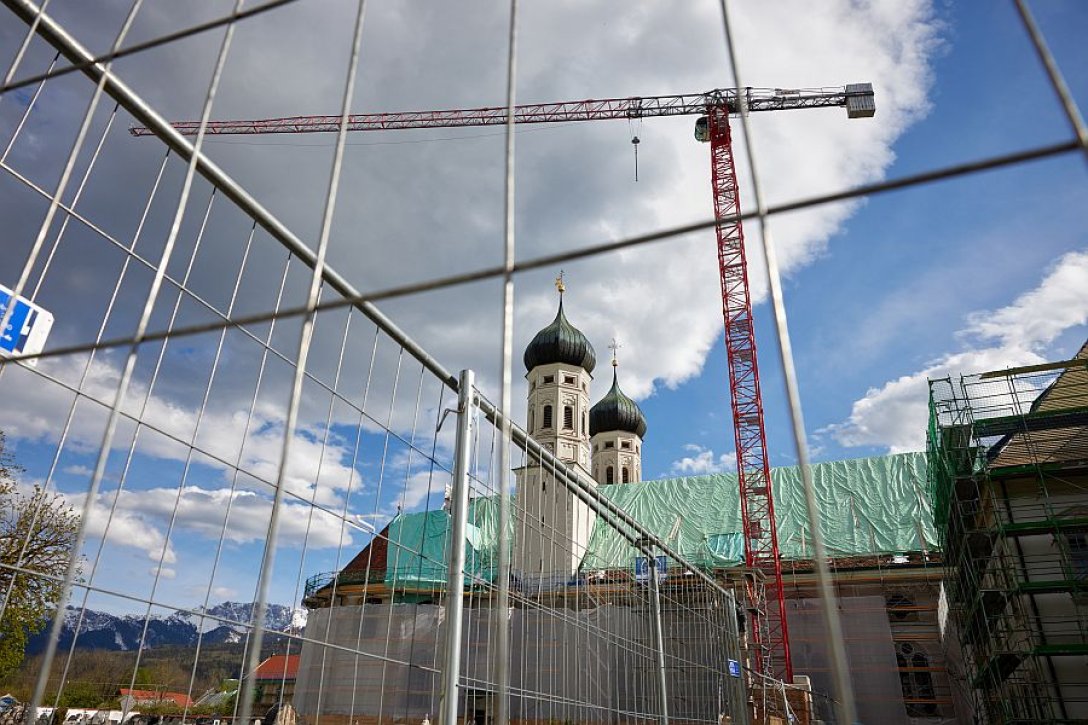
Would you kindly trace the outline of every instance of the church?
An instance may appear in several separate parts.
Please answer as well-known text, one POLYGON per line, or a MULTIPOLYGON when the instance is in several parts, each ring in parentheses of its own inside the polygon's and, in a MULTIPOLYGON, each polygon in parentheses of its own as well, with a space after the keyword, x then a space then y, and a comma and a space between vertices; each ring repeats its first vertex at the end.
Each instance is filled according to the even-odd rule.
MULTIPOLYGON (((563 282, 556 280, 560 298, 555 320, 536 334, 523 353, 528 388, 526 417, 528 434, 566 464, 604 485, 637 483, 642 480, 641 450, 648 425, 638 405, 620 390, 615 354, 612 359, 612 386, 606 395, 590 407, 590 389, 596 364, 595 350, 585 335, 568 321, 563 308, 563 282)), ((521 514, 515 539, 513 570, 526 581, 563 583, 577 573, 585 557, 595 518, 587 505, 576 499, 561 485, 548 486, 542 466, 516 468, 517 511, 521 514), (569 547, 557 546, 555 542, 570 542, 569 547)))
MULTIPOLYGON (((645 580, 635 572, 639 553, 541 465, 519 465, 514 469, 512 576, 512 719, 526 722, 609 721, 617 712, 652 713, 653 667, 623 642, 650 640, 645 580), (533 692, 551 692, 548 703, 527 694, 533 692)), ((823 511, 821 525, 839 598, 861 719, 893 723, 935 722, 954 717, 954 696, 938 628, 939 589, 943 571, 926 490, 926 454, 912 453, 814 464, 812 474, 823 511)), ((444 630, 442 603, 447 576, 449 513, 445 509, 398 513, 341 571, 315 575, 307 582, 304 604, 311 609, 293 702, 301 717, 342 725, 376 722, 420 722, 437 712, 439 694, 436 661, 444 630)), ((733 636, 742 650, 750 645, 744 614, 755 574, 744 567, 744 544, 736 473, 643 480, 642 451, 649 424, 636 402, 623 393, 615 353, 609 390, 593 403, 594 346, 567 317, 560 282, 556 317, 534 336, 524 352, 527 433, 565 463, 596 482, 598 492, 735 595, 737 616, 716 613, 724 642, 733 636)), ((786 467, 771 470, 795 673, 805 674, 815 693, 831 691, 799 470, 786 467)), ((471 499, 466 549, 463 679, 478 686, 465 689, 465 717, 484 723, 494 714, 488 651, 494 636, 492 601, 498 551, 496 498, 482 495, 471 499)), ((676 606, 664 625, 669 657, 687 664, 668 675, 669 710, 674 721, 715 722, 723 715, 722 664, 704 642, 713 634, 689 628, 680 612, 718 608, 689 578, 665 577, 676 606)), ((830 710, 830 701, 814 696, 812 722, 830 710)), ((729 657, 751 658, 743 651, 729 657)))

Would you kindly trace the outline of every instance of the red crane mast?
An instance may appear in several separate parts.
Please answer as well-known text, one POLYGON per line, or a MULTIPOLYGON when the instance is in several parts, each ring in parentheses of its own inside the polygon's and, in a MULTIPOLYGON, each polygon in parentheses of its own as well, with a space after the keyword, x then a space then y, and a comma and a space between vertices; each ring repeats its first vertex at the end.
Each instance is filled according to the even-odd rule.
MULTIPOLYGON (((748 594, 753 600, 752 634, 757 670, 767 675, 792 682, 788 632, 756 350, 755 337, 737 182, 728 116, 745 112, 845 106, 849 118, 872 117, 876 111, 873 85, 864 83, 838 87, 811 89, 719 89, 700 94, 638 97, 520 105, 514 107, 515 124, 533 124, 690 115, 699 115, 694 132, 697 140, 710 143, 712 183, 725 334, 745 548, 746 566, 763 571, 770 581, 765 587, 751 586, 748 594)), ((365 131, 505 125, 508 109, 499 106, 470 109, 354 114, 349 117, 348 130, 365 131)), ((211 121, 207 124, 206 135, 230 135, 335 132, 339 129, 340 116, 297 116, 271 119, 211 121)), ((199 122, 174 122, 173 127, 183 134, 196 135, 199 122)), ((152 135, 146 128, 132 128, 134 136, 152 135)))

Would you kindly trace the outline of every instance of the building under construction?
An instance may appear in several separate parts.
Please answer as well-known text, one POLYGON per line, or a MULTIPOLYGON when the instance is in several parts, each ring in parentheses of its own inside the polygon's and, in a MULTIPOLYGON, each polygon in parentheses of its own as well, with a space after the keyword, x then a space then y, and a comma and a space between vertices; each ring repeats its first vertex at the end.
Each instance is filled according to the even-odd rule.
MULTIPOLYGON (((753 534, 738 473, 642 481, 642 449, 648 421, 621 389, 614 355, 612 389, 590 407, 595 354, 591 343, 566 319, 561 298, 555 320, 537 334, 525 351, 528 436, 559 461, 548 465, 530 455, 513 463, 517 484, 513 499, 509 630, 516 641, 509 658, 511 717, 523 721, 599 721, 620 713, 635 722, 666 717, 686 722, 714 722, 723 717, 830 719, 832 700, 831 654, 813 578, 813 544, 799 468, 779 468, 771 473, 778 550, 784 563, 781 590, 766 567, 752 566, 745 547, 753 534), (622 512, 628 523, 602 516, 559 477, 580 474, 609 511, 622 512), (787 652, 777 651, 770 627, 793 632, 787 652)), ((475 481, 462 534, 457 531, 455 507, 399 515, 341 570, 310 579, 304 602, 314 609, 302 655, 295 704, 302 717, 388 719, 390 711, 421 719, 439 707, 431 668, 445 632, 439 605, 462 575, 465 595, 462 662, 468 682, 459 711, 492 717, 495 649, 500 530, 497 491, 483 479, 475 481), (376 655, 360 661, 359 650, 376 655)), ((916 453, 816 464, 810 471, 821 509, 821 533, 840 590, 846 652, 860 718, 891 723, 952 716, 951 690, 938 644, 937 595, 941 571, 926 486, 926 456, 916 453)))
MULTIPOLYGON (((845 641, 860 714, 867 722, 912 723, 955 718, 955 708, 936 621, 942 569, 925 488, 926 461, 923 453, 815 464, 812 475, 824 510, 823 527, 845 623, 845 641)), ((353 712, 365 719, 370 703, 421 718, 435 709, 434 688, 409 674, 410 668, 350 654, 386 646, 387 631, 405 633, 395 641, 397 661, 431 661, 439 638, 437 614, 446 583, 446 552, 450 539, 450 515, 444 510, 399 515, 339 572, 316 575, 308 582, 306 603, 312 610, 307 637, 346 645, 343 655, 321 645, 304 645, 295 702, 301 716, 328 718, 353 712)), ((545 610, 566 610, 564 626, 547 637, 554 659, 514 648, 520 667, 541 668, 523 677, 553 677, 548 690, 565 694, 540 712, 543 720, 593 720, 591 709, 561 703, 587 703, 584 682, 597 682, 594 697, 606 697, 624 682, 636 683, 627 694, 655 687, 647 663, 598 662, 585 654, 603 645, 594 633, 605 616, 626 628, 622 640, 646 638, 647 584, 637 567, 640 553, 610 527, 596 523, 576 577, 544 587, 519 586, 512 631, 529 631, 545 610)), ((740 622, 716 621, 720 632, 738 626, 743 658, 752 644, 745 630, 746 595, 760 575, 744 567, 736 474, 717 474, 602 486, 600 491, 736 595, 740 622)), ((772 472, 779 517, 794 670, 810 679, 813 717, 830 716, 830 664, 814 582, 811 546, 804 520, 800 471, 781 467, 772 472)), ((668 564, 661 584, 670 682, 670 711, 686 721, 714 720, 717 694, 710 683, 692 676, 712 651, 697 644, 707 625, 690 623, 694 612, 714 607, 707 588, 668 564)), ((472 500, 466 562, 466 630, 473 633, 464 666, 470 674, 479 670, 491 635, 487 622, 496 568, 497 504, 492 496, 472 500), (473 663, 473 647, 482 659, 473 663)), ((761 705, 774 709, 775 694, 753 690, 746 695, 758 720, 761 705)), ((609 711, 640 712, 640 707, 612 700, 609 711)), ((806 707, 802 693, 790 694, 795 717, 806 707)), ((483 693, 468 694, 482 700, 470 707, 484 712, 483 693)))
POLYGON ((931 421, 929 431, 930 484, 939 536, 948 567, 946 632, 951 651, 962 651, 965 689, 971 693, 977 723, 1088 722, 1088 416, 1088 343, 1073 360, 930 382, 931 421))

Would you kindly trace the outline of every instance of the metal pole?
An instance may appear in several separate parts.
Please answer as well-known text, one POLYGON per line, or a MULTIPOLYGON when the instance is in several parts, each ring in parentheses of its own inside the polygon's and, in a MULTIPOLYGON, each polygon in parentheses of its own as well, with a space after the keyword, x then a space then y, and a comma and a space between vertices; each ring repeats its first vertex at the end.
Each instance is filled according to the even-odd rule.
POLYGON ((460 374, 454 468, 451 497, 450 547, 447 579, 445 660, 442 675, 442 685, 438 725, 457 725, 458 683, 460 671, 465 560, 466 556, 465 535, 468 518, 470 449, 472 439, 474 374, 471 370, 462 370, 460 374))
MULTIPOLYGON (((727 691, 730 702, 728 708, 734 725, 746 725, 750 723, 745 682, 745 674, 742 668, 741 677, 734 677, 731 673, 727 673, 728 686, 727 691)), ((739 664, 743 662, 738 621, 738 609, 736 599, 733 592, 725 592, 725 604, 726 612, 725 619, 727 644, 725 648, 731 660, 734 656, 739 664)))
POLYGON ((651 603, 654 621, 655 646, 657 653, 657 660, 660 697, 660 714, 659 721, 660 725, 668 725, 669 721, 668 713, 665 650, 662 616, 660 601, 659 575, 657 565, 655 550, 650 544, 643 549, 648 558, 648 564, 650 569, 651 603))

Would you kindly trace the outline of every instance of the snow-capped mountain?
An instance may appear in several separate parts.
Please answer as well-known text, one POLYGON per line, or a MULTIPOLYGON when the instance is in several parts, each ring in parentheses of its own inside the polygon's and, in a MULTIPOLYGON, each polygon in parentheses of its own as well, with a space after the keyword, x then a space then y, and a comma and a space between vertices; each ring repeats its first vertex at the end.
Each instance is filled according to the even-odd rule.
MULTIPOLYGON (((168 615, 153 613, 147 620, 147 632, 144 636, 145 617, 141 615, 117 615, 88 609, 83 611, 76 607, 67 607, 60 642, 62 648, 70 647, 78 627, 79 634, 76 643, 77 648, 119 650, 138 649, 142 637, 147 648, 170 646, 195 646, 202 632, 205 644, 237 643, 244 642, 255 607, 253 603, 225 602, 206 609, 206 616, 192 612, 175 612, 168 615)), ((306 623, 306 610, 271 603, 266 610, 265 623, 268 631, 300 635, 306 623)), ((35 654, 45 649, 48 636, 48 626, 31 638, 27 648, 27 654, 35 654)))

